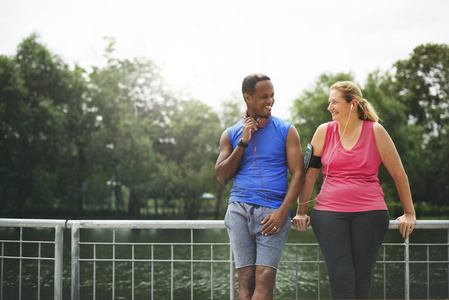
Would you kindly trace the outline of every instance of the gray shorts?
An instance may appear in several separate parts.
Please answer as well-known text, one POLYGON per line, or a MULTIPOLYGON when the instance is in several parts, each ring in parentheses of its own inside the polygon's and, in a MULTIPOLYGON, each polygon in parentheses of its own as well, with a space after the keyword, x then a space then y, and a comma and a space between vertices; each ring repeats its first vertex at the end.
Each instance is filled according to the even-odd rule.
POLYGON ((277 269, 282 256, 283 251, 291 225, 290 217, 286 216, 284 224, 278 233, 266 236, 261 233, 262 221, 267 215, 276 211, 278 209, 238 202, 232 202, 228 206, 225 218, 225 224, 227 228, 234 256, 235 264, 237 268, 259 265, 268 266, 277 269), (246 211, 243 208, 244 204, 246 211))

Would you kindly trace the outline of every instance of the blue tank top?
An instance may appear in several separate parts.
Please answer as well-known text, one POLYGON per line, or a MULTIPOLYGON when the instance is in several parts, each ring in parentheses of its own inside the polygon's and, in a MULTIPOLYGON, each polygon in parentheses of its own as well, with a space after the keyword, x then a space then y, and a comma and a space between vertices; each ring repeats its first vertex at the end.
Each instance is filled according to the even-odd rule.
MULTIPOLYGON (((278 209, 283 201, 288 189, 288 169, 286 153, 286 142, 288 133, 291 123, 286 122, 279 118, 272 116, 265 127, 254 132, 248 146, 245 150, 238 170, 233 180, 233 185, 230 194, 229 203, 234 202, 244 202, 278 209)), ((242 136, 242 128, 244 120, 227 129, 230 143, 234 150, 242 136)))

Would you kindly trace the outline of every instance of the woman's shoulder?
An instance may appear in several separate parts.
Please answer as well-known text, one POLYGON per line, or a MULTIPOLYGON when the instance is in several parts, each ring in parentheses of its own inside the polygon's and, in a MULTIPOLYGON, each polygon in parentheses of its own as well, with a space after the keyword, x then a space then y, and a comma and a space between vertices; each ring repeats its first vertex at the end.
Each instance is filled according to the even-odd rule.
POLYGON ((325 134, 328 128, 332 130, 334 128, 337 126, 337 122, 336 121, 332 121, 330 122, 322 123, 321 126, 320 124, 316 130, 316 133, 322 134, 326 135, 325 134))
POLYGON ((329 123, 324 123, 318 126, 317 130, 316 130, 311 142, 311 143, 314 148, 314 155, 319 156, 321 156, 328 128, 328 125, 332 122, 327 122, 329 123))
POLYGON ((319 137, 320 139, 322 138, 324 142, 324 137, 326 136, 326 132, 329 130, 327 129, 332 130, 335 126, 335 124, 332 124, 335 122, 327 122, 325 123, 321 123, 323 124, 319 125, 315 132, 314 137, 319 137))
POLYGON ((379 123, 377 122, 373 122, 372 129, 373 127, 373 132, 376 139, 376 141, 378 141, 382 139, 389 138, 389 135, 385 128, 379 123))
POLYGON ((329 126, 330 128, 336 125, 338 123, 335 121, 329 121, 331 122, 326 122, 321 124, 317 127, 316 131, 321 130, 326 130, 329 126))
POLYGON ((380 123, 376 122, 369 121, 365 121, 365 123, 369 124, 372 127, 374 134, 378 133, 382 133, 386 131, 385 129, 380 123))

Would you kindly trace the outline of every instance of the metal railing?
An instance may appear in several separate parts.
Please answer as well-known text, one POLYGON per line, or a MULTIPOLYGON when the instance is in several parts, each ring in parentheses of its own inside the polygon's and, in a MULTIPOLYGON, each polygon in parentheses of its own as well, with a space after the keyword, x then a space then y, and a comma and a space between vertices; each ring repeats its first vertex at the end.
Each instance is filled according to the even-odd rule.
POLYGON ((37 282, 36 299, 41 299, 41 294, 40 290, 41 284, 41 262, 47 260, 54 261, 54 299, 62 299, 63 295, 63 230, 66 226, 66 220, 43 220, 21 219, 0 219, 0 227, 14 227, 19 228, 19 236, 18 240, 6 240, 0 236, 1 248, 0 287, 0 299, 4 300, 4 260, 19 260, 18 276, 18 299, 22 299, 22 262, 25 260, 36 260, 38 264, 37 267, 37 282), (28 227, 49 228, 55 228, 54 241, 48 241, 26 240, 23 239, 23 229, 28 227), (36 256, 24 256, 23 253, 24 247, 36 244, 38 249, 36 256), (18 249, 19 253, 16 255, 7 255, 5 252, 5 244, 18 244, 18 249), (46 244, 54 245, 54 255, 51 257, 42 256, 42 246, 46 244))
MULTIPOLYGON (((93 262, 93 284, 95 285, 95 276, 96 263, 101 262, 112 262, 112 299, 115 299, 115 271, 117 262, 129 262, 132 264, 131 285, 131 299, 134 299, 134 290, 135 286, 134 275, 134 264, 138 262, 151 262, 151 286, 150 299, 155 299, 154 294, 154 263, 161 262, 166 262, 170 263, 170 299, 174 299, 174 263, 190 263, 190 287, 190 298, 193 299, 194 291, 194 276, 193 263, 200 263, 202 262, 211 264, 211 286, 213 286, 213 263, 224 263, 229 264, 230 280, 229 284, 230 290, 230 298, 234 300, 234 272, 232 256, 232 252, 228 243, 194 243, 194 230, 201 229, 224 229, 224 221, 112 221, 68 221, 67 227, 71 228, 72 244, 72 256, 71 299, 80 299, 80 262, 93 262), (190 242, 184 243, 158 243, 154 242, 150 243, 134 243, 120 242, 116 241, 116 232, 121 229, 186 229, 190 231, 190 242), (113 229, 112 241, 103 243, 93 242, 84 242, 80 240, 80 229, 100 229, 102 228, 113 229), (211 259, 194 259, 194 246, 202 245, 211 247, 211 259), (174 259, 174 246, 186 246, 190 247, 190 259, 174 259), (213 258, 213 247, 226 245, 229 249, 229 258, 218 260, 213 258), (112 258, 98 258, 96 254, 96 246, 100 244, 112 246, 112 258), (166 246, 170 247, 170 258, 162 259, 154 258, 154 246, 166 246), (141 259, 135 258, 135 248, 137 245, 142 246, 147 246, 151 248, 150 257, 141 259), (132 247, 132 258, 116 258, 116 248, 119 246, 128 246, 132 247), (80 248, 84 246, 92 246, 93 253, 91 258, 80 258, 80 248)), ((95 287, 93 285, 93 297, 95 300, 95 287)), ((211 288, 211 299, 213 299, 213 288, 211 288)))
MULTIPOLYGON (((88 276, 80 267, 80 263, 92 265, 92 278, 88 280, 92 293, 88 298, 97 299, 105 299, 96 294, 97 275, 97 264, 111 264, 111 272, 110 297, 115 300, 117 296, 116 268, 120 268, 119 264, 126 262, 131 265, 131 292, 130 299, 135 299, 135 287, 142 283, 136 281, 135 264, 144 263, 150 264, 150 277, 146 279, 150 285, 150 294, 147 298, 155 299, 155 283, 154 266, 158 263, 169 264, 170 281, 169 285, 170 295, 166 298, 175 299, 174 274, 177 270, 176 264, 190 264, 190 295, 183 297, 194 299, 194 264, 201 263, 210 264, 210 299, 214 299, 214 282, 219 279, 214 277, 214 266, 218 264, 226 266, 229 270, 229 298, 234 300, 235 282, 235 277, 232 253, 229 243, 195 242, 194 231, 204 229, 225 229, 224 221, 122 221, 114 220, 106 221, 86 220, 82 221, 68 220, 48 220, 0 219, 0 227, 14 227, 19 229, 19 237, 15 239, 5 239, 0 235, 1 250, 0 287, 0 299, 4 300, 4 286, 6 281, 4 268, 6 260, 14 260, 19 261, 17 273, 13 278, 18 279, 18 299, 22 299, 23 274, 22 262, 26 260, 37 261, 37 276, 36 299, 42 298, 40 289, 44 276, 41 272, 41 261, 54 261, 54 299, 59 300, 63 298, 63 231, 66 227, 71 230, 70 284, 71 300, 81 299, 80 289, 82 276, 88 276), (190 230, 190 240, 186 242, 125 242, 116 240, 116 232, 131 229, 151 230, 170 229, 190 230), (54 240, 46 241, 23 238, 23 231, 25 227, 40 228, 55 228, 54 240), (112 230, 112 241, 89 241, 82 240, 80 230, 107 229, 112 230), (194 247, 202 246, 210 248, 210 258, 196 258, 194 247), (176 258, 174 253, 178 247, 185 247, 190 248, 189 258, 176 258), (117 257, 117 249, 124 246, 130 247, 131 257, 117 257), (157 246, 167 247, 167 257, 163 258, 156 257, 154 251, 157 246), (111 257, 101 257, 97 250, 101 247, 112 247, 111 257), (37 254, 33 256, 23 254, 23 250, 30 245, 37 245, 37 254), (54 245, 54 255, 42 255, 42 245, 54 245), (214 253, 220 247, 226 247, 227 257, 215 258, 214 253), (19 253, 11 254, 5 252, 5 246, 15 243, 19 253), (146 257, 138 256, 137 247, 146 247, 150 249, 146 257)), ((382 265, 384 274, 388 264, 403 264, 404 272, 404 299, 410 299, 410 264, 422 264, 427 265, 427 298, 430 298, 430 289, 432 281, 432 275, 429 269, 430 264, 442 264, 447 266, 447 295, 439 295, 440 298, 449 298, 449 221, 430 221, 418 220, 415 229, 445 229, 447 237, 446 241, 419 243, 410 243, 408 239, 400 243, 384 243, 378 263, 382 265), (389 260, 385 254, 385 249, 391 246, 403 248, 403 260, 389 260), (430 249, 435 246, 447 249, 447 259, 430 260, 430 249), (410 260, 410 247, 425 247, 426 259, 410 260)), ((310 246, 316 247, 316 260, 300 260, 297 254, 295 259, 282 260, 280 264, 296 264, 296 282, 298 281, 298 264, 317 264, 318 274, 323 261, 320 257, 319 246, 315 243, 287 243, 286 247, 293 247, 297 249, 301 247, 310 246)), ((317 298, 321 298, 320 289, 322 281, 318 275, 316 281, 318 293, 317 298)), ((397 229, 398 221, 390 221, 390 229, 397 229)), ((386 298, 386 276, 383 276, 384 283, 384 298, 386 298)), ((299 299, 299 291, 301 287, 296 284, 296 299, 299 299)))

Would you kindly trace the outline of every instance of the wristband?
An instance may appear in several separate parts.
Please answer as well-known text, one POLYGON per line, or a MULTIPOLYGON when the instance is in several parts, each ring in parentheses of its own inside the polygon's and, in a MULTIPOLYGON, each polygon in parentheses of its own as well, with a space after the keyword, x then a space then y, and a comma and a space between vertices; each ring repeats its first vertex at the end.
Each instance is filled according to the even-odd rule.
POLYGON ((245 148, 249 147, 248 146, 248 143, 243 142, 241 138, 238 143, 238 146, 245 148))

